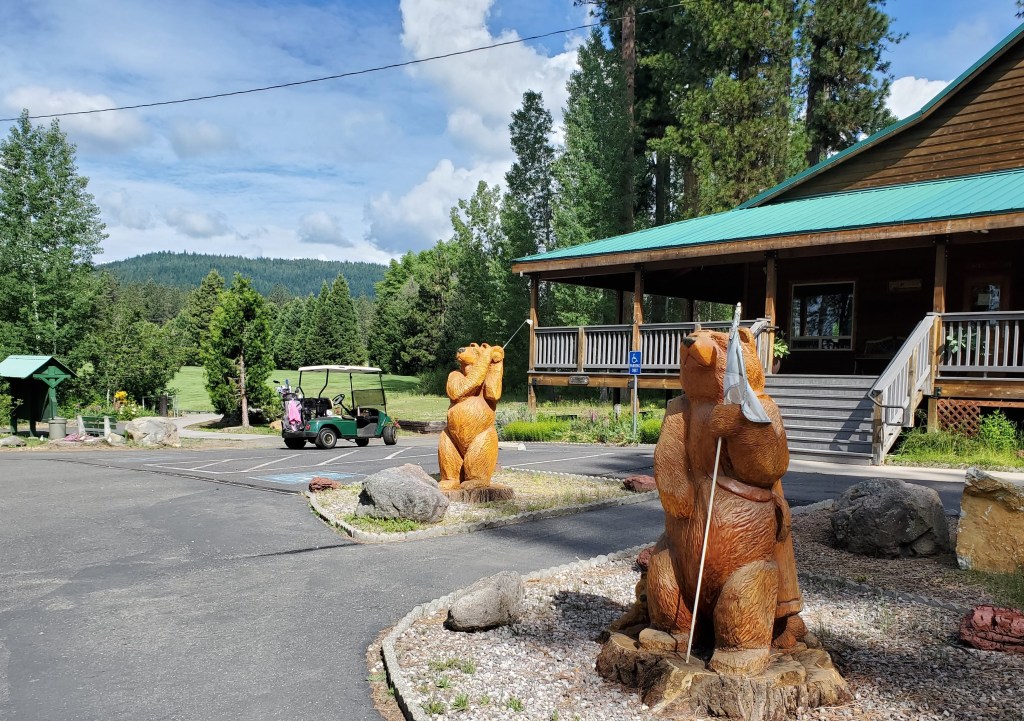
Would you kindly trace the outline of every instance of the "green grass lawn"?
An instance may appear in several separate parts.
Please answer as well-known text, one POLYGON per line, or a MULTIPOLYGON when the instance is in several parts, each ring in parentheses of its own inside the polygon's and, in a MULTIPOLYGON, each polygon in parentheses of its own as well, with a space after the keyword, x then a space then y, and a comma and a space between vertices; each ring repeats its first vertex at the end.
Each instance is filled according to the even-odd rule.
MULTIPOLYGON (((446 397, 426 396, 417 393, 418 383, 415 377, 408 376, 384 375, 383 382, 388 401, 388 411, 394 418, 409 420, 437 420, 445 417, 449 402, 446 397)), ((182 411, 213 412, 213 407, 205 387, 204 371, 202 367, 184 366, 179 371, 170 384, 176 391, 178 409, 182 411)), ((332 373, 331 382, 323 393, 332 397, 340 392, 350 396, 348 375, 335 378, 332 373)), ((308 396, 320 394, 323 383, 323 373, 304 378, 304 390, 308 396)), ((273 380, 284 381, 288 379, 294 386, 298 381, 298 371, 278 369, 274 371, 268 384, 272 387, 276 386, 273 380)), ((376 387, 376 376, 367 375, 354 377, 355 388, 376 387)))
MULTIPOLYGON (((417 377, 411 376, 383 375, 389 414, 400 420, 444 420, 450 400, 444 396, 419 394, 417 377)), ((178 410, 188 412, 212 412, 213 408, 205 387, 203 367, 183 366, 169 385, 176 390, 178 410)), ((538 406, 538 415, 543 417, 558 416, 569 416, 606 418, 612 411, 611 401, 599 402, 594 391, 594 400, 582 399, 568 399, 557 401, 541 401, 538 406)), ((498 407, 499 412, 520 416, 526 413, 525 393, 506 392, 498 407)), ((330 385, 322 394, 332 397, 340 392, 350 395, 348 376, 332 376, 330 385)), ((304 378, 304 390, 307 395, 319 395, 323 382, 323 373, 304 378)), ((282 382, 289 379, 293 386, 298 382, 298 371, 277 369, 273 372, 268 385, 275 386, 274 379, 282 382)), ((663 401, 643 399, 642 410, 651 411, 660 418, 664 408, 663 401)), ((354 379, 355 388, 376 387, 376 375, 356 375, 354 379)), ((623 413, 629 414, 629 395, 623 392, 623 413)))

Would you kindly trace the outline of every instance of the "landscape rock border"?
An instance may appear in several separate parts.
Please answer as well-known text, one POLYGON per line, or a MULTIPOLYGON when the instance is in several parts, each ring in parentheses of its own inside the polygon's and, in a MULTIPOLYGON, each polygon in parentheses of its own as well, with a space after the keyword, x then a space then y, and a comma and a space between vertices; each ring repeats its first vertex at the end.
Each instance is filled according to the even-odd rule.
MULTIPOLYGON (((429 602, 415 607, 388 632, 383 641, 381 650, 389 683, 394 690, 394 698, 408 721, 432 721, 433 717, 423 711, 417 706, 408 702, 407 698, 411 698, 413 689, 402 673, 395 646, 400 636, 410 629, 416 621, 431 616, 448 607, 467 590, 468 586, 429 602)), ((524 583, 565 572, 593 567, 635 556, 650 544, 643 544, 610 554, 596 556, 592 558, 539 570, 523 576, 524 583)))
MULTIPOLYGON (((498 528, 533 521, 643 502, 656 495, 656 491, 645 492, 621 498, 591 502, 585 504, 527 512, 503 518, 449 526, 443 526, 399 533, 379 533, 364 531, 342 521, 331 518, 329 513, 317 501, 315 495, 307 491, 303 493, 308 499, 312 511, 327 524, 343 532, 357 541, 368 543, 392 543, 465 534, 494 528, 498 528)), ((593 476, 602 480, 619 480, 593 476)), ((580 475, 567 473, 559 475, 580 475)))

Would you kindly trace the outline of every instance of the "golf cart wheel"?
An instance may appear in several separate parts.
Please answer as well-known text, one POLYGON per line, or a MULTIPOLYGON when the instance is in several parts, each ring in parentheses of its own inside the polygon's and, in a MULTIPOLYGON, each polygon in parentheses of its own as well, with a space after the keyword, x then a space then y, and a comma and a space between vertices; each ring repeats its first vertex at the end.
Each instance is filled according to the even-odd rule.
POLYGON ((329 427, 325 427, 320 430, 316 438, 316 446, 322 449, 331 449, 335 447, 337 440, 337 435, 335 430, 329 427))
POLYGON ((385 426, 382 432, 382 436, 383 440, 386 445, 395 445, 397 442, 397 433, 395 428, 392 424, 388 426, 385 426))
POLYGON ((358 447, 366 447, 369 443, 369 438, 357 438, 353 440, 358 447))
POLYGON ((305 439, 299 438, 285 438, 284 442, 287 448, 295 450, 304 448, 306 442, 305 439))

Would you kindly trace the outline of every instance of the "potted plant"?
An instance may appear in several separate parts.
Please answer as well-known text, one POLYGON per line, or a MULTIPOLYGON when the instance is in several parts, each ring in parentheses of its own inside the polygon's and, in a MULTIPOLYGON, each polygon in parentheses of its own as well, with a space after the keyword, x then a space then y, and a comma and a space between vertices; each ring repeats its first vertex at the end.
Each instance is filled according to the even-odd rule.
POLYGON ((791 351, 782 331, 779 331, 774 340, 772 349, 773 355, 772 373, 775 374, 779 372, 782 359, 789 355, 791 351))

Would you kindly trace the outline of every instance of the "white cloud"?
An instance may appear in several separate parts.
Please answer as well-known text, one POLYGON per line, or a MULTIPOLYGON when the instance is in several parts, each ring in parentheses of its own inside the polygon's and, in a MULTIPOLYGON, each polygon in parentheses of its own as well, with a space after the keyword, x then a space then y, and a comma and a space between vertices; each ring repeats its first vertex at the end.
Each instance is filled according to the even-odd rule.
POLYGON ((181 158, 189 158, 228 150, 238 146, 235 137, 216 125, 206 120, 197 121, 179 121, 173 124, 169 137, 174 152, 181 158))
POLYGON ((207 212, 178 206, 165 211, 164 218, 168 225, 192 238, 208 238, 230 234, 232 231, 223 214, 215 211, 207 212))
POLYGON ((127 190, 122 187, 104 194, 97 201, 105 221, 110 226, 118 226, 138 230, 149 228, 153 225, 151 215, 149 211, 135 203, 127 190))
MULTIPOLYGON (((149 130, 134 111, 121 111, 69 116, 60 119, 61 127, 66 131, 73 142, 84 144, 96 149, 111 151, 118 151, 146 142, 150 136, 149 130)), ((109 96, 102 94, 91 95, 68 89, 58 90, 39 85, 19 86, 4 95, 4 104, 15 112, 28 108, 30 115, 43 115, 114 107, 118 104, 109 96)))
POLYGON ((907 76, 896 79, 892 84, 889 97, 886 102, 888 108, 899 118, 904 118, 917 111, 947 86, 949 81, 935 80, 907 76))
POLYGON ((366 210, 370 225, 369 237, 382 249, 393 250, 423 249, 451 235, 450 211, 460 198, 470 198, 481 180, 493 184, 500 183, 506 166, 502 163, 494 163, 466 168, 456 168, 450 160, 442 159, 425 179, 397 200, 387 192, 371 200, 366 210))
MULTIPOLYGON (((508 130, 512 112, 521 105, 524 91, 540 91, 557 127, 566 98, 566 82, 576 66, 578 39, 568 38, 565 51, 550 57, 524 43, 419 65, 410 71, 415 77, 430 80, 440 87, 449 106, 446 130, 449 137, 472 154, 468 162, 445 158, 438 162, 423 181, 397 197, 390 191, 379 194, 368 203, 365 214, 370 226, 368 238, 384 250, 421 249, 451 235, 450 210, 460 198, 470 198, 479 181, 500 185, 513 158, 509 145, 508 130)), ((518 39, 518 33, 508 29, 493 36, 486 24, 495 0, 402 0, 403 44, 416 59, 518 39)))
POLYGON ((311 244, 320 244, 341 247, 351 247, 353 244, 341 230, 341 224, 337 218, 322 210, 306 214, 300 220, 298 235, 301 242, 311 244))

